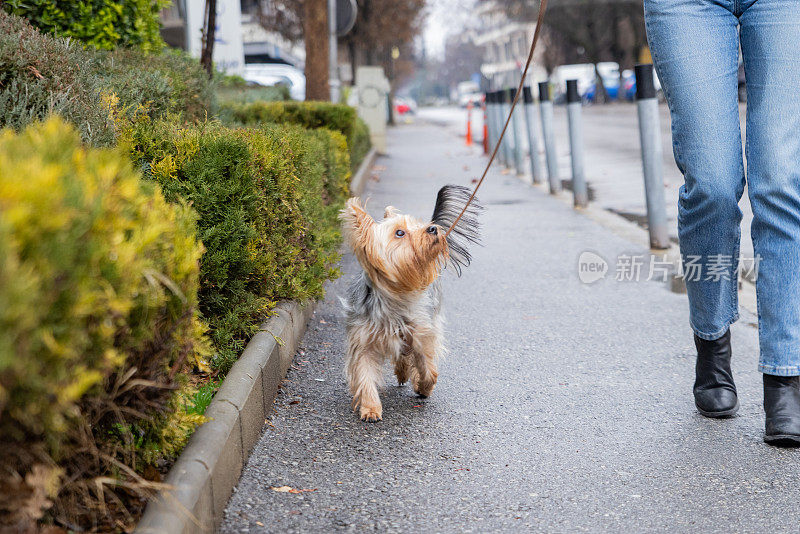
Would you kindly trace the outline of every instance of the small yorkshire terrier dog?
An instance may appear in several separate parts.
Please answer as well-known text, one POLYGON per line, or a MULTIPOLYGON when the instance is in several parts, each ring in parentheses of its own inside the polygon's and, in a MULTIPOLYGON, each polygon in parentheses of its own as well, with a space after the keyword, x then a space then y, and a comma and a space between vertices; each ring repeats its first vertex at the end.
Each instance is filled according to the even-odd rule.
POLYGON ((441 308, 441 287, 438 279, 442 270, 449 264, 460 277, 462 267, 468 265, 471 258, 466 246, 479 240, 477 215, 482 208, 473 202, 446 238, 445 234, 470 196, 470 190, 464 186, 446 185, 439 192, 430 223, 398 212, 393 206, 386 207, 383 220, 377 223, 363 208, 358 198, 350 198, 340 215, 346 242, 353 251, 363 270, 352 283, 347 298, 342 300, 346 312, 348 345, 346 364, 346 374, 354 410, 359 408, 361 419, 372 422, 382 420, 382 407, 378 389, 382 382, 382 367, 386 359, 391 360, 399 385, 410 380, 416 393, 426 398, 433 392, 438 376, 437 361, 444 351, 442 341, 444 319, 441 308))

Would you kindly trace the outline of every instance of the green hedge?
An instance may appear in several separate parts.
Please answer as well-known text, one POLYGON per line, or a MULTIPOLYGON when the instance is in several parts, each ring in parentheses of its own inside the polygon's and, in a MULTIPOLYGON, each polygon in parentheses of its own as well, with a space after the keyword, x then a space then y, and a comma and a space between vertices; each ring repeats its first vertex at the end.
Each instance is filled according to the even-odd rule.
POLYGON ((227 371, 277 300, 315 298, 323 295, 323 282, 339 273, 332 266, 337 259, 339 233, 336 215, 347 195, 350 172, 346 141, 341 134, 325 129, 309 131, 299 127, 270 125, 262 128, 233 129, 211 122, 182 128, 170 122, 146 120, 133 124, 126 141, 133 147, 133 157, 146 170, 144 175, 160 183, 168 200, 189 202, 199 214, 198 231, 207 251, 201 263, 200 307, 208 323, 217 353, 211 365, 223 372, 227 371))
POLYGON ((99 49, 113 49, 119 47, 135 47, 147 52, 159 51, 165 46, 160 34, 159 11, 170 4, 170 0, 91 0, 69 1, 37 0, 5 0, 1 7, 7 12, 27 18, 34 25, 44 32, 72 38, 99 49))
POLYGON ((204 118, 216 110, 212 85, 197 61, 181 53, 169 52, 147 56, 136 50, 99 51, 82 49, 77 42, 40 33, 25 20, 0 10, 0 127, 11 127, 18 130, 53 113, 57 113, 77 126, 84 141, 95 146, 109 146, 115 143, 118 132, 115 118, 125 114, 145 112, 152 117, 161 117, 170 114, 181 114, 183 120, 190 121, 204 118))
POLYGON ((146 464, 155 465, 178 452, 200 418, 184 412, 173 391, 181 386, 180 372, 203 363, 212 354, 198 314, 199 261, 204 248, 196 239, 196 216, 186 204, 166 202, 157 185, 142 181, 124 150, 85 149, 75 129, 56 118, 16 134, 6 129, 0 136, 0 451, 0 492, 4 497, 0 510, 0 530, 13 524, 25 530, 54 502, 50 515, 63 521, 97 528, 103 502, 118 502, 115 492, 147 492, 139 479, 119 466, 141 472, 146 464), (97 477, 113 477, 118 482, 97 484, 97 477))
POLYGON ((254 102, 247 104, 228 103, 222 106, 225 117, 234 123, 243 125, 278 124, 298 124, 310 129, 325 128, 337 131, 346 137, 350 153, 351 162, 354 167, 360 164, 370 148, 369 132, 364 122, 357 117, 355 109, 347 105, 322 102, 254 102))

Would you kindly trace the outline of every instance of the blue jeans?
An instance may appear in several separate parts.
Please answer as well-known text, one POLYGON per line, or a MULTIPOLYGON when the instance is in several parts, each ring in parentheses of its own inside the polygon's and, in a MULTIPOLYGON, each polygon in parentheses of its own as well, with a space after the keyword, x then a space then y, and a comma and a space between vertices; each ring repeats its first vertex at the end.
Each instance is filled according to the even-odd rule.
POLYGON ((644 0, 647 33, 653 60, 671 112, 674 155, 685 180, 679 195, 679 238, 683 259, 701 257, 700 265, 716 264, 717 275, 687 279, 691 326, 700 339, 718 339, 738 317, 737 278, 741 213, 738 206, 746 181, 753 212, 751 232, 756 257, 760 259, 756 284, 760 347, 759 371, 782 376, 800 375, 800 3, 795 0, 644 0), (737 98, 740 44, 747 80, 746 173, 744 169, 737 98), (726 267, 719 257, 731 258, 726 267))

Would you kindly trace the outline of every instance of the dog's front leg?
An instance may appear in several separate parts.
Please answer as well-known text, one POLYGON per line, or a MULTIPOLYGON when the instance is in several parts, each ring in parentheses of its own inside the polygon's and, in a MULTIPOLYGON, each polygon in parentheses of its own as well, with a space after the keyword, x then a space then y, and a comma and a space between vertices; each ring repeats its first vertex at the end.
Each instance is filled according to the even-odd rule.
POLYGON ((347 365, 347 376, 350 392, 353 397, 352 406, 359 409, 361 419, 371 422, 382 420, 382 407, 378 390, 382 375, 381 371, 383 358, 373 351, 359 351, 351 354, 347 365))
POLYGON ((436 384, 438 376, 438 372, 437 361, 440 348, 436 336, 432 334, 415 337, 412 345, 413 349, 414 367, 412 382, 415 391, 419 396, 427 397, 431 395, 436 384))

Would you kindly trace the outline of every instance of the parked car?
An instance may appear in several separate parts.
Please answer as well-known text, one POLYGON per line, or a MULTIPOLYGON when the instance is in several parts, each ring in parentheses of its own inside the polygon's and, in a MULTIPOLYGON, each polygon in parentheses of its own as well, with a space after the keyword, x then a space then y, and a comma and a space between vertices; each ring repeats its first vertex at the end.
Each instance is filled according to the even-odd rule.
POLYGON ((596 73, 594 73, 591 85, 584 95, 584 99, 593 102, 596 100, 597 96, 596 74, 599 74, 607 95, 610 100, 617 100, 620 95, 620 82, 619 65, 615 62, 602 62, 597 64, 596 73))
POLYGON ((566 81, 572 79, 578 80, 578 93, 585 99, 588 91, 594 88, 594 65, 590 64, 573 64, 571 65, 563 65, 556 67, 550 80, 555 90, 553 97, 555 103, 559 104, 565 102, 566 88, 566 81))
MULTIPOLYGON (((634 71, 629 69, 623 70, 623 97, 630 101, 635 100, 636 92, 636 80, 634 71)), ((658 76, 654 73, 654 84, 657 94, 660 93, 662 88, 658 76)))
POLYGON ((247 64, 245 67, 243 77, 246 81, 263 86, 269 86, 282 85, 288 88, 292 99, 300 101, 305 100, 306 84, 305 74, 302 71, 291 65, 279 63, 261 63, 259 64, 247 64))
POLYGON ((412 115, 416 113, 417 107, 416 103, 413 99, 401 97, 395 97, 394 101, 395 113, 399 115, 411 114, 412 115))
POLYGON ((480 105, 482 101, 483 95, 478 84, 472 81, 465 81, 458 84, 457 87, 455 96, 460 107, 467 107, 470 103, 474 106, 480 105))

